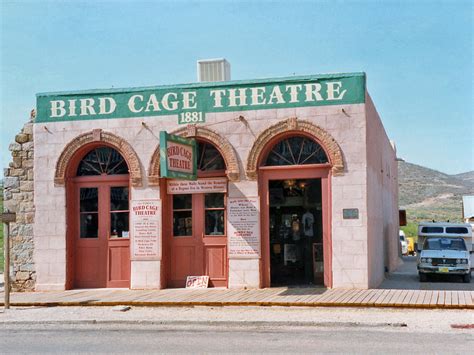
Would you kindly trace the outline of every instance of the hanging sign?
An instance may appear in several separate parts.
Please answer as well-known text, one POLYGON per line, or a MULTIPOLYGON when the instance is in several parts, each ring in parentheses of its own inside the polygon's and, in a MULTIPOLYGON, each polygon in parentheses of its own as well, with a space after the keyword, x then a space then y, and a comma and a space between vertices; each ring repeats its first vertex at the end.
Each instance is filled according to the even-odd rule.
POLYGON ((131 203, 131 257, 133 260, 156 259, 160 257, 159 250, 159 245, 161 225, 161 200, 132 200, 131 203))
POLYGON ((160 171, 161 177, 193 180, 197 180, 197 148, 195 139, 189 139, 174 135, 169 134, 164 131, 160 131, 160 171))
POLYGON ((206 193, 227 193, 227 178, 203 178, 195 181, 177 180, 169 180, 167 184, 167 194, 183 194, 206 193))
POLYGON ((175 116, 178 124, 197 124, 206 122, 206 114, 210 113, 270 109, 316 106, 357 104, 365 102, 365 73, 345 73, 343 74, 329 74, 253 80, 222 82, 201 83, 181 85, 140 88, 95 90, 37 94, 37 116, 34 122, 45 122, 121 118, 175 116))
POLYGON ((260 216, 259 197, 251 197, 235 198, 229 197, 227 201, 228 231, 228 243, 229 257, 242 258, 248 258, 259 257, 260 253, 260 229, 259 220, 260 216))

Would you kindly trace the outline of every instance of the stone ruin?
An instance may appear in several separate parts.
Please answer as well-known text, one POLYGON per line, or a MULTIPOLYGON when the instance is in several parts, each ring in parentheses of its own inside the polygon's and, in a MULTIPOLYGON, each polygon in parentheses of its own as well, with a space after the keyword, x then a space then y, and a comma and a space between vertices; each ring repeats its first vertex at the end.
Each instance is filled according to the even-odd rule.
POLYGON ((32 111, 29 122, 24 125, 20 133, 15 136, 15 141, 9 145, 9 150, 11 151, 12 159, 8 168, 4 169, 4 189, 3 193, 4 201, 4 211, 16 212, 16 223, 10 223, 10 248, 11 267, 10 271, 12 291, 17 292, 34 290, 36 276, 33 255, 34 246, 33 229, 35 209, 34 202, 33 160, 34 156, 33 129, 33 121, 36 113, 32 111))

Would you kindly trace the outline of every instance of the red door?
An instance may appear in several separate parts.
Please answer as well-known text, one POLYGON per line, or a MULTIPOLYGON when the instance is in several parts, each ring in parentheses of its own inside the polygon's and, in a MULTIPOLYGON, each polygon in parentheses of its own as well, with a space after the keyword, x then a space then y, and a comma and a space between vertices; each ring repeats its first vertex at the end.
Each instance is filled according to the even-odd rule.
POLYGON ((206 194, 184 194, 168 195, 171 215, 169 238, 169 274, 168 287, 185 287, 186 276, 198 276, 205 275, 209 276, 209 285, 213 287, 227 287, 227 244, 225 216, 225 204, 226 198, 225 193, 210 193, 206 194))
POLYGON ((128 176, 104 176, 99 178, 95 177, 86 177, 76 178, 73 189, 73 195, 74 207, 71 212, 76 217, 71 219, 75 225, 73 227, 74 232, 72 249, 73 269, 73 287, 80 288, 123 287, 129 287, 130 281, 129 221, 129 197, 128 176))

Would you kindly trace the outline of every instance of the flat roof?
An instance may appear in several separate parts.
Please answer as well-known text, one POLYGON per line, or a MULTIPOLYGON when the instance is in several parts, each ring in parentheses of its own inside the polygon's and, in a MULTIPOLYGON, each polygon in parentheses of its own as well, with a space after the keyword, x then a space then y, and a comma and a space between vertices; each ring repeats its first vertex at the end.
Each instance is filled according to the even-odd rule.
POLYGON ((174 89, 207 88, 227 86, 234 87, 256 84, 277 84, 298 81, 298 82, 311 81, 326 79, 333 79, 353 77, 366 77, 366 72, 354 72, 352 73, 343 73, 321 74, 294 76, 268 78, 244 80, 236 80, 212 82, 198 82, 178 84, 139 87, 119 88, 108 88, 84 90, 77 90, 50 92, 44 92, 35 94, 38 97, 53 96, 59 96, 93 94, 119 93, 150 90, 174 89))

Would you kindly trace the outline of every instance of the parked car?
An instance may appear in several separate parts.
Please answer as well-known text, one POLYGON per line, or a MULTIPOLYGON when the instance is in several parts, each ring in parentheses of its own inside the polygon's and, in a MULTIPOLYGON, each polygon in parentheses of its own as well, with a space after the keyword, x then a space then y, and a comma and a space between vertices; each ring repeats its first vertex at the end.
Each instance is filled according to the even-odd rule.
POLYGON ((399 234, 400 242, 401 254, 405 256, 408 255, 408 242, 406 238, 405 233, 401 230, 400 229, 399 234))
POLYGON ((417 249, 419 254, 417 266, 419 277, 421 282, 427 281, 428 276, 432 274, 439 274, 458 275, 462 276, 464 282, 469 283, 471 278, 470 247, 467 246, 466 240, 470 243, 472 230, 470 224, 434 223, 424 223, 419 225, 417 249))

